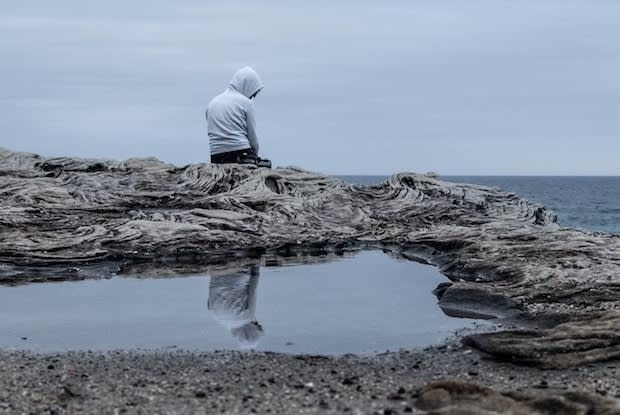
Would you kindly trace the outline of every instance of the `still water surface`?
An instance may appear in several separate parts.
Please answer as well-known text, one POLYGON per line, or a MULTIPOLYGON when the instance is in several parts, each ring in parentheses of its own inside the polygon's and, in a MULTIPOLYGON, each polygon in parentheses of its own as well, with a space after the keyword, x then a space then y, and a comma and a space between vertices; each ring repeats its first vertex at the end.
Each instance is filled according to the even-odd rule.
POLYGON ((14 287, 0 287, 0 347, 53 351, 83 349, 156 348, 174 347, 199 350, 246 349, 329 354, 378 352, 390 349, 419 347, 439 342, 461 328, 474 327, 476 320, 449 318, 442 313, 431 291, 440 283, 447 281, 434 267, 395 259, 379 251, 367 251, 327 263, 278 267, 252 267, 217 276, 199 275, 179 278, 145 279, 118 277, 107 280, 36 284, 14 287))

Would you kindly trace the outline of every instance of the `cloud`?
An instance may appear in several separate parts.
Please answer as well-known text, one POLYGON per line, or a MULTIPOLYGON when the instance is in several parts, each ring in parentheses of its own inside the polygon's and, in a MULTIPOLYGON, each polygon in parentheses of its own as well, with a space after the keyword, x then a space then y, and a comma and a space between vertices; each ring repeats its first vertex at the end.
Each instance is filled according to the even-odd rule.
POLYGON ((579 0, 541 2, 488 0, 433 2, 340 2, 286 3, 277 1, 220 3, 189 1, 180 4, 163 1, 86 3, 75 0, 50 3, 41 1, 4 3, 0 21, 0 50, 3 55, 3 90, 0 99, 0 124, 5 134, 1 146, 42 153, 122 158, 149 154, 179 164, 207 160, 208 148, 203 111, 210 98, 224 89, 236 68, 250 63, 260 72, 267 86, 257 101, 258 123, 264 154, 282 165, 292 164, 333 173, 390 173, 396 170, 437 171, 444 173, 620 173, 617 163, 604 155, 620 152, 620 123, 615 110, 620 107, 620 86, 616 81, 620 66, 619 34, 620 5, 612 1, 590 2, 579 0), (543 162, 551 154, 554 162, 543 162))

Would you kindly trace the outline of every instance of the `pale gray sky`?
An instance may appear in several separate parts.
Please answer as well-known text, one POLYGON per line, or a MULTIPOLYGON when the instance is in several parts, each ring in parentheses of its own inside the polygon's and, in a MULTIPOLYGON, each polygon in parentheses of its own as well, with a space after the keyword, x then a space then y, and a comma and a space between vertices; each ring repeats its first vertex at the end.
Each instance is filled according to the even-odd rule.
POLYGON ((0 123, 2 147, 51 155, 117 158, 152 155, 177 164, 209 160, 209 149, 203 112, 209 100, 225 88, 232 75, 240 66, 251 65, 261 74, 266 87, 256 101, 257 119, 263 154, 277 165, 293 165, 334 174, 387 174, 399 171, 434 171, 444 174, 620 174, 620 2, 615 0, 583 0, 313 1, 176 1, 152 0, 89 2, 77 0, 3 0, 0 6, 0 123))

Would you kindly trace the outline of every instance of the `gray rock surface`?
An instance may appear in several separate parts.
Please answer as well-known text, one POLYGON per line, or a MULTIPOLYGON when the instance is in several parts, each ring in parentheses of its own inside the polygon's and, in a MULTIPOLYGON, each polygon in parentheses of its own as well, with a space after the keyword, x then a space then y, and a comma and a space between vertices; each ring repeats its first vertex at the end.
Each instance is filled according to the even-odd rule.
POLYGON ((449 315, 496 317, 517 325, 517 329, 467 336, 465 343, 496 359, 546 368, 575 368, 587 363, 619 359, 620 335, 620 236, 562 228, 544 207, 496 189, 446 182, 434 177, 406 173, 395 175, 379 186, 367 187, 351 185, 330 177, 293 168, 260 169, 234 165, 191 165, 179 168, 153 159, 132 159, 123 162, 45 157, 0 149, 0 284, 17 284, 43 280, 98 278, 131 270, 148 276, 165 267, 182 273, 183 269, 246 261, 264 255, 285 260, 299 256, 328 255, 348 250, 379 247, 393 255, 437 265, 452 282, 437 288, 440 307, 449 315))

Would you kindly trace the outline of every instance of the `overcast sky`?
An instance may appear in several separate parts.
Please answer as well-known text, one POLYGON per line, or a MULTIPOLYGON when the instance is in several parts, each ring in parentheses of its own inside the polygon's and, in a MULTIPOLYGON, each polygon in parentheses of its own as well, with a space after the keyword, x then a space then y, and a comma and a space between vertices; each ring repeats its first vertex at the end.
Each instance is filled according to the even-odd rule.
POLYGON ((228 1, 109 0, 96 2, 77 0, 2 0, 0 7, 0 147, 49 155, 71 155, 122 159, 137 156, 153 156, 179 165, 209 160, 209 148, 203 111, 211 98, 225 89, 235 69, 250 64, 262 77, 266 87, 256 100, 257 120, 262 153, 277 165, 293 165, 333 174, 386 174, 402 171, 434 171, 443 174, 620 174, 620 0, 594 0, 312 1, 228 1))

